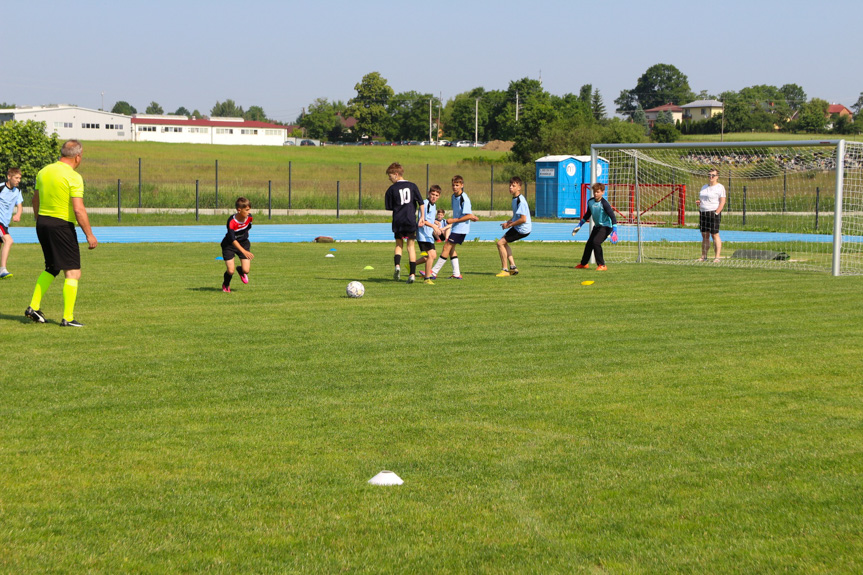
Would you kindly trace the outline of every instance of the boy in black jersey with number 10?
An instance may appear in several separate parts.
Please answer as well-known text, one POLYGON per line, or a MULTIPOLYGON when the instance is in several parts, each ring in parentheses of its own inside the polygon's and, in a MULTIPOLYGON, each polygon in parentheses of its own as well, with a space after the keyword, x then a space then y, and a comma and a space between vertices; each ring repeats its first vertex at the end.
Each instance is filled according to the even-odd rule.
POLYGON ((223 292, 230 293, 230 285, 235 269, 234 256, 239 257, 241 265, 240 272, 240 279, 245 284, 249 283, 250 262, 255 257, 250 251, 249 233, 251 229, 253 219, 250 213, 250 201, 244 197, 239 197, 235 204, 237 213, 229 217, 226 225, 227 232, 221 243, 222 255, 227 268, 224 276, 222 288, 223 292))
POLYGON ((407 240, 408 251, 410 266, 410 273, 406 283, 411 283, 415 282, 416 262, 415 240, 417 231, 417 210, 423 202, 420 191, 415 184, 404 179, 404 169, 399 163, 393 163, 387 169, 386 173, 392 184, 387 190, 385 196, 385 205, 386 209, 393 212, 392 221, 392 228, 396 242, 394 259, 395 269, 393 277, 396 281, 400 279, 400 265, 404 241, 407 240))

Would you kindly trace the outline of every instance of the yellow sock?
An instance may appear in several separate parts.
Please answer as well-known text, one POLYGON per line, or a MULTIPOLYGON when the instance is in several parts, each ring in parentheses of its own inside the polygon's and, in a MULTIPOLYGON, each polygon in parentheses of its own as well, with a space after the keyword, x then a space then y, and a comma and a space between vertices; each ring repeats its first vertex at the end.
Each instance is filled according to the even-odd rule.
POLYGON ((64 285, 63 291, 64 303, 64 313, 63 318, 67 321, 72 321, 74 318, 74 308, 77 296, 78 288, 78 280, 72 279, 66 279, 64 285))
POLYGON ((54 276, 46 271, 43 271, 38 278, 31 302, 30 307, 35 310, 39 310, 41 305, 41 301, 44 294, 48 289, 54 280, 54 276))

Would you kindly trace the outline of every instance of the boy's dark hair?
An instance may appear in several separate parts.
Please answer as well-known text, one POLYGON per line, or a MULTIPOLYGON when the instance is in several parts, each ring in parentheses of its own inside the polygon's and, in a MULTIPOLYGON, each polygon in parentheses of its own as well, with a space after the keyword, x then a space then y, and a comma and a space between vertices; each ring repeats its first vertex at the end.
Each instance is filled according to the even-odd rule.
POLYGON ((464 179, 459 175, 455 175, 452 179, 452 184, 459 183, 464 183, 464 179))
POLYGON ((236 209, 246 208, 250 208, 251 207, 249 198, 244 197, 242 196, 237 198, 235 205, 236 209))
POLYGON ((20 169, 21 168, 14 167, 7 169, 7 178, 10 178, 15 175, 21 175, 22 173, 20 169))
POLYGON ((594 183, 591 187, 592 190, 595 191, 598 189, 604 192, 606 187, 604 184, 600 183, 594 183))
POLYGON ((514 176, 510 179, 509 183, 511 184, 515 183, 519 185, 521 187, 523 187, 523 183, 522 179, 518 176, 514 176))
POLYGON ((436 191, 440 194, 442 190, 440 186, 436 184, 430 187, 429 192, 436 191))
POLYGON ((446 212, 446 210, 441 208, 437 209, 437 214, 443 213, 444 215, 446 212))
POLYGON ((386 175, 395 174, 402 177, 404 173, 404 169, 400 163, 394 162, 386 169, 386 175))

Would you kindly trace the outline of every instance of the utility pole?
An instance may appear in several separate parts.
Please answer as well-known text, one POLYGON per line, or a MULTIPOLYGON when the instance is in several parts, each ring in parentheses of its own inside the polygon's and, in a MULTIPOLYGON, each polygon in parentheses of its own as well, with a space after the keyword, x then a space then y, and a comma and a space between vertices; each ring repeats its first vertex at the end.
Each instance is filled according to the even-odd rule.
POLYGON ((104 91, 102 91, 101 94, 101 110, 104 111, 104 91))
POLYGON ((429 142, 431 143, 434 141, 432 137, 432 106, 433 98, 429 98, 429 142))
POLYGON ((515 120, 517 124, 519 120, 519 93, 517 90, 516 95, 516 101, 515 120))
POLYGON ((476 98, 475 103, 475 137, 474 146, 475 148, 478 142, 478 104, 479 98, 476 98))
POLYGON ((438 131, 436 140, 437 139, 438 144, 439 146, 440 136, 440 124, 441 126, 440 120, 441 116, 442 96, 442 92, 440 92, 438 103, 438 114, 437 131, 438 131))

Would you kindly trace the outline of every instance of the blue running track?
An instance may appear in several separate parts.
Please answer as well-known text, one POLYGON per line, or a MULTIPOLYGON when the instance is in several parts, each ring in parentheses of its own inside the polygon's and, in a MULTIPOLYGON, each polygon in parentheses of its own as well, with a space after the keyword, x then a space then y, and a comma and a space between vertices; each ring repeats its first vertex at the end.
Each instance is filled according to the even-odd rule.
MULTIPOLYGON (((368 224, 258 224, 254 225, 250 238, 253 242, 288 243, 309 242, 318 236, 331 236, 337 241, 394 241, 390 223, 368 224)), ((225 234, 225 226, 112 226, 94 228, 94 232, 100 243, 126 243, 193 242, 208 243, 219 242, 225 234)), ((773 242, 801 242, 832 243, 832 234, 803 234, 735 231, 721 231, 723 241, 752 243, 773 242)), ((524 241, 585 241, 589 234, 587 225, 573 238, 571 233, 574 223, 534 223, 532 233, 524 241)), ((643 241, 697 242, 701 239, 698 229, 652 228, 646 226, 643 230, 643 241)), ((503 235, 499 222, 473 222, 467 240, 478 238, 482 241, 494 241, 503 235)), ((12 227, 11 234, 17 243, 38 243, 34 227, 12 227)), ((620 241, 637 241, 637 236, 635 227, 619 226, 620 241)), ((844 241, 860 242, 863 238, 845 236, 844 241)), ((83 233, 78 229, 79 242, 87 243, 83 233)))

